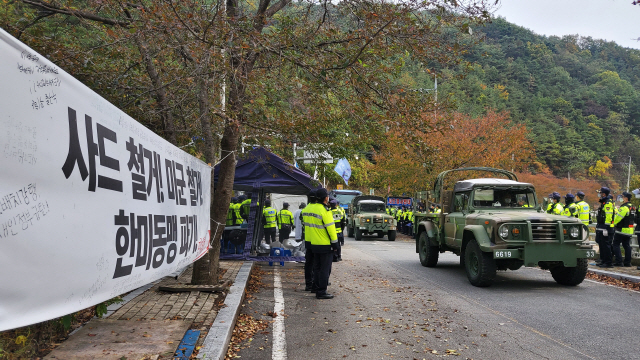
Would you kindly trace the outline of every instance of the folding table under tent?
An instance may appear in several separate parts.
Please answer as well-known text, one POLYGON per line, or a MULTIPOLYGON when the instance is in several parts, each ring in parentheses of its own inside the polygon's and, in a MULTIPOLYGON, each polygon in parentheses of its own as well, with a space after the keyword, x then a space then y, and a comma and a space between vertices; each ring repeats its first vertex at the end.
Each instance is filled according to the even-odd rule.
MULTIPOLYGON (((251 192, 251 201, 249 218, 247 222, 248 226, 243 254, 220 254, 220 259, 242 259, 246 260, 278 262, 285 261, 302 261, 305 257, 281 256, 260 256, 252 255, 252 251, 258 246, 260 230, 262 224, 262 216, 256 216, 262 213, 266 193, 275 193, 295 195, 306 195, 313 189, 320 187, 319 182, 283 159, 260 146, 245 154, 243 159, 237 162, 234 179, 233 190, 251 192)), ((214 187, 218 180, 220 165, 214 167, 214 187)))

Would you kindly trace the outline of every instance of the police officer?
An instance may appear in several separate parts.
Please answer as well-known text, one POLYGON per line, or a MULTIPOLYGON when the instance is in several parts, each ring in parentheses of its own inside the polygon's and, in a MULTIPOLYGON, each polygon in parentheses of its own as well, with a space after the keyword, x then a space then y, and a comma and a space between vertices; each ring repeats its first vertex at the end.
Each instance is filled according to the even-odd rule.
POLYGON ((552 195, 552 201, 551 206, 547 212, 550 214, 560 215, 563 213, 564 209, 563 205, 558 201, 561 199, 561 195, 557 192, 554 192, 550 195, 552 195))
POLYGON ((228 211, 225 225, 227 226, 231 226, 235 225, 236 219, 235 205, 237 204, 238 200, 236 197, 232 197, 229 207, 228 211))
POLYGON ((551 194, 548 194, 548 200, 547 207, 545 211, 546 211, 546 213, 552 214, 552 208, 554 203, 553 200, 553 193, 549 193, 551 194))
POLYGON ((562 215, 570 217, 576 217, 577 219, 578 210, 576 205, 574 201, 575 200, 575 196, 573 194, 569 193, 565 195, 565 204, 564 209, 562 213, 562 215))
POLYGON ((578 219, 580 219, 584 225, 588 226, 591 223, 590 208, 589 204, 584 200, 585 196, 585 193, 579 190, 576 195, 578 201, 576 202, 577 214, 578 219))
POLYGON ((614 204, 610 193, 610 189, 606 187, 602 187, 599 192, 600 198, 599 200, 600 204, 597 215, 596 236, 596 241, 599 246, 601 263, 597 266, 608 268, 613 267, 612 262, 612 247, 613 227, 612 229, 613 221, 614 204))
MULTIPOLYGON (((342 221, 343 221, 340 228, 342 230, 338 231, 337 229, 337 234, 340 245, 342 248, 344 245, 344 237, 343 233, 345 228, 346 228, 347 222, 346 212, 345 212, 344 208, 340 206, 340 201, 337 201, 337 207, 340 212, 341 212, 342 216, 342 221)), ((341 255, 339 261, 342 261, 341 255)))
POLYGON ((341 241, 343 244, 344 240, 343 232, 344 226, 344 217, 343 213, 338 205, 338 201, 335 199, 330 199, 329 203, 330 205, 333 218, 335 225, 336 232, 338 240, 337 250, 333 253, 333 261, 335 262, 342 261, 341 254, 341 241))
POLYGON ((307 206, 302 213, 305 226, 305 238, 309 239, 313 254, 313 288, 316 292, 316 298, 321 299, 330 299, 335 297, 327 292, 328 281, 330 276, 333 257, 333 251, 337 250, 338 242, 333 216, 331 212, 325 207, 329 201, 328 193, 326 189, 320 188, 315 193, 318 203, 307 206))
POLYGON ((240 208, 240 212, 241 216, 243 219, 248 221, 250 211, 251 199, 246 195, 241 195, 239 198, 240 208))
POLYGON ((613 245, 614 266, 618 266, 631 267, 631 252, 630 241, 634 231, 634 226, 635 210, 632 204, 630 203, 632 196, 629 192, 623 192, 622 194, 624 203, 620 207, 618 212, 615 217, 613 222, 615 230, 613 245), (621 243, 625 251, 625 256, 623 261, 620 248, 621 243))
POLYGON ((271 207, 271 200, 267 199, 265 202, 265 207, 263 210, 263 224, 265 243, 269 244, 276 241, 276 228, 277 224, 276 217, 277 212, 275 208, 271 207))
POLYGON ((440 214, 442 212, 441 207, 441 205, 439 204, 435 204, 435 207, 433 213, 438 214, 440 214))
POLYGON ((279 231, 279 240, 282 244, 286 238, 288 240, 293 224, 293 215, 288 209, 290 205, 286 201, 283 204, 283 209, 278 212, 276 218, 279 231))
POLYGON ((313 275, 314 259, 311 242, 310 243, 311 239, 306 236, 306 226, 303 215, 307 209, 314 209, 310 206, 317 203, 316 190, 311 190, 308 196, 308 204, 301 211, 299 217, 301 221, 302 225, 302 234, 301 236, 304 241, 305 249, 305 291, 310 291, 314 293, 317 292, 313 285, 313 275))

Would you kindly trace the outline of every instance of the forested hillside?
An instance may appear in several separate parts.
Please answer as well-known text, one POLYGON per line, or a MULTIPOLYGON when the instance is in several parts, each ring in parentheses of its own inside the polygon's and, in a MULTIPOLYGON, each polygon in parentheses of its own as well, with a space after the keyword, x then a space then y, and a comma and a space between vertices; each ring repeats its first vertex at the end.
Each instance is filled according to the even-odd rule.
POLYGON ((469 67, 445 68, 439 69, 439 97, 448 97, 460 112, 477 116, 485 113, 488 109, 509 111, 514 122, 526 124, 529 139, 534 145, 537 158, 529 170, 536 172, 550 171, 557 176, 585 177, 596 178, 603 176, 602 165, 612 159, 611 174, 619 178, 628 169, 616 163, 628 163, 630 155, 636 162, 640 160, 640 142, 637 136, 640 132, 640 51, 621 47, 614 43, 576 36, 546 37, 510 23, 499 17, 489 24, 475 31, 482 31, 486 41, 474 47, 466 57, 473 65, 469 67), (468 76, 459 79, 466 71, 468 76), (601 160, 599 170, 595 165, 601 160))

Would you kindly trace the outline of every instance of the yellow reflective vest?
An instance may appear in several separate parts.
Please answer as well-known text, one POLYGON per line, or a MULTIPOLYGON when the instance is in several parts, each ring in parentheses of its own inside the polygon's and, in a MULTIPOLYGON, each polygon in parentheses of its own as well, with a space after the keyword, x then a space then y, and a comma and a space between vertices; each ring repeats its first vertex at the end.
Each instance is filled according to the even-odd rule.
POLYGON ((287 209, 282 209, 284 210, 280 210, 277 214, 277 218, 278 228, 280 229, 282 225, 292 225, 293 223, 293 214, 287 209))
POLYGON ((589 224, 590 216, 590 207, 588 203, 583 200, 582 200, 578 202, 577 201, 576 206, 578 210, 577 215, 578 219, 580 219, 584 225, 588 225, 589 224))
POLYGON ((615 227, 616 233, 621 233, 629 236, 633 235, 634 230, 634 226, 633 219, 631 216, 631 203, 628 202, 620 206, 619 210, 616 215, 613 223, 615 227))
POLYGON ((320 246, 329 246, 333 243, 337 243, 337 235, 333 216, 332 212, 326 209, 323 204, 308 204, 302 211, 302 215, 305 234, 305 240, 310 242, 313 247, 320 246))
POLYGON ((275 228, 276 226, 276 215, 277 213, 275 208, 271 207, 267 207, 263 209, 263 214, 265 222, 264 224, 264 228, 275 228))

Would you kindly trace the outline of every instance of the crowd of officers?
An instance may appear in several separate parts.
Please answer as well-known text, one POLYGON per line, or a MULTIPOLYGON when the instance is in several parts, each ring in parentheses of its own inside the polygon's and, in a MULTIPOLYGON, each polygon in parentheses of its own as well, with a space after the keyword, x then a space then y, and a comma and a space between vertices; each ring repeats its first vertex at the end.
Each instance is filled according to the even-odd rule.
MULTIPOLYGON (((396 207, 391 206, 386 208, 386 214, 393 216, 395 220, 396 218, 398 231, 406 235, 414 237, 413 230, 413 225, 415 218, 414 209, 410 206, 402 205, 404 206, 396 207)), ((441 206, 438 204, 432 204, 428 209, 423 203, 419 203, 416 208, 416 212, 421 213, 441 213, 441 206)))
MULTIPOLYGON (((600 204, 596 214, 596 239, 600 252, 600 259, 596 262, 599 267, 610 268, 615 266, 624 267, 631 267, 631 248, 630 243, 634 230, 637 215, 635 207, 631 204, 632 194, 626 192, 622 192, 622 204, 617 207, 614 201, 609 188, 603 187, 598 191, 600 204), (625 253, 623 259, 620 246, 624 248, 625 253)), ((565 205, 560 203, 561 195, 556 192, 549 194, 549 202, 546 211, 551 214, 570 216, 578 218, 586 225, 593 223, 589 205, 584 199, 586 195, 580 190, 576 195, 570 194, 565 195, 565 205)))
MULTIPOLYGON (((327 292, 332 263, 342 261, 341 248, 344 244, 343 230, 346 226, 346 214, 336 199, 330 198, 326 189, 321 188, 311 191, 308 195, 308 205, 304 203, 300 204, 300 208, 293 214, 289 209, 289 204, 284 202, 281 210, 277 211, 272 205, 269 199, 265 200, 262 216, 264 243, 269 244, 275 243, 276 227, 279 231, 279 242, 283 243, 289 236, 292 230, 295 230, 295 240, 304 240, 305 258, 305 290, 316 294, 317 299, 330 299, 334 296, 327 292)), ((232 199, 227 216, 226 225, 230 226, 243 224, 249 220, 249 207, 252 200, 243 195, 232 199)), ((241 253, 244 245, 239 245, 235 252, 241 253)))

